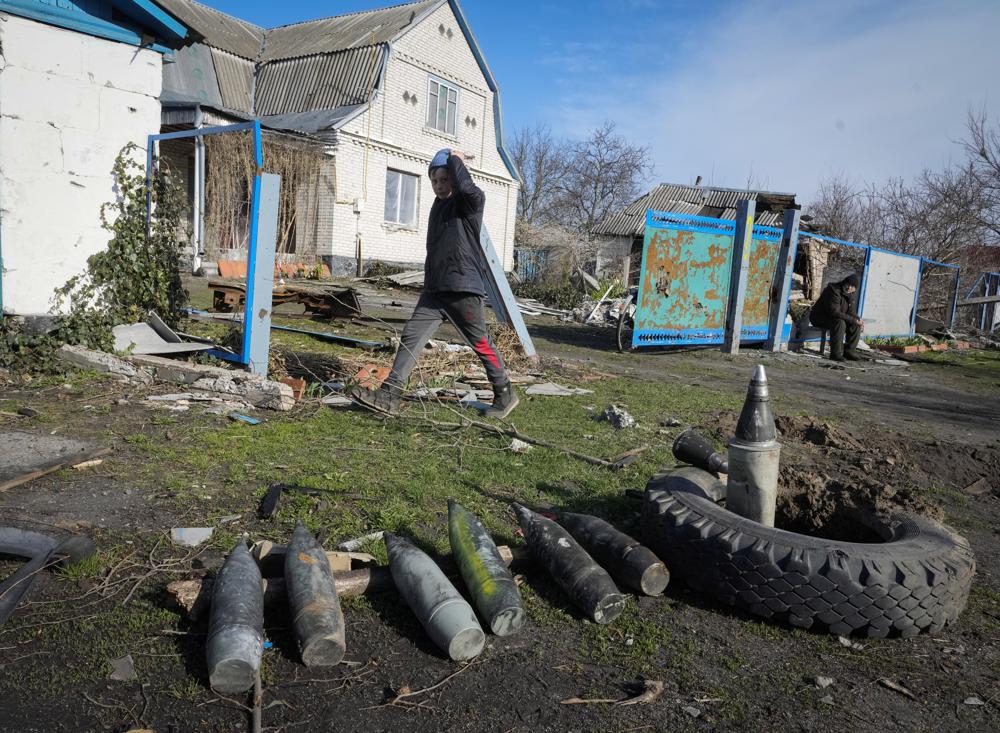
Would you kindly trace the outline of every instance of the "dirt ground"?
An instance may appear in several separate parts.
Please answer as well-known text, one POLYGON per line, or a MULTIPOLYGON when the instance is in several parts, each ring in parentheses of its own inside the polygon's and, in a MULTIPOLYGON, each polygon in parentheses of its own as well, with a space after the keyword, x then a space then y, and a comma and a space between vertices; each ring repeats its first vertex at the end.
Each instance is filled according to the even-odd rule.
MULTIPOLYGON (((263 731, 854 731, 997 731, 1000 681, 1000 370, 932 362, 895 366, 868 362, 843 368, 806 356, 747 353, 731 358, 714 351, 616 354, 611 330, 542 322, 531 324, 541 355, 549 361, 605 374, 669 404, 672 391, 699 387, 725 398, 726 409, 703 409, 691 423, 722 445, 733 428, 749 374, 758 362, 767 366, 783 446, 779 527, 849 541, 875 541, 856 523, 857 511, 911 511, 945 522, 971 541, 978 570, 967 609, 955 626, 910 639, 843 639, 758 620, 672 584, 662 598, 632 598, 620 621, 602 628, 583 620, 543 572, 519 568, 530 623, 515 637, 489 637, 484 654, 468 666, 449 662, 433 647, 411 613, 391 594, 345 600, 349 662, 329 671, 301 666, 286 612, 268 609, 263 731), (664 692, 649 704, 615 705, 640 692, 646 679, 664 683, 664 692), (980 480, 981 494, 964 491, 980 480)), ((170 453, 147 453, 140 438, 113 439, 113 469, 56 473, 0 494, 0 524, 90 529, 119 548, 92 575, 44 574, 26 603, 0 632, 0 731, 249 731, 248 698, 225 698, 208 691, 203 655, 205 625, 188 621, 164 592, 168 581, 213 572, 222 561, 221 545, 184 554, 163 546, 152 530, 188 524, 198 515, 171 475, 170 453), (137 680, 109 681, 107 661, 122 650, 110 640, 129 635, 137 680), (117 570, 135 566, 110 602, 101 599, 118 581, 117 570), (76 672, 74 658, 91 654, 103 660, 76 672), (123 602, 134 582, 135 600, 123 602)), ((93 389, 84 378, 30 389, 7 388, 0 396, 60 417, 40 424, 7 417, 0 428, 45 430, 106 440, 108 435, 170 439, 178 421, 191 420, 191 430, 214 430, 182 414, 168 420, 131 401, 86 412, 93 389)), ((622 528, 637 531, 638 502, 613 504, 622 528)), ((645 465, 634 474, 640 482, 662 466, 645 465)), ((0 577, 16 566, 0 560, 0 577)))

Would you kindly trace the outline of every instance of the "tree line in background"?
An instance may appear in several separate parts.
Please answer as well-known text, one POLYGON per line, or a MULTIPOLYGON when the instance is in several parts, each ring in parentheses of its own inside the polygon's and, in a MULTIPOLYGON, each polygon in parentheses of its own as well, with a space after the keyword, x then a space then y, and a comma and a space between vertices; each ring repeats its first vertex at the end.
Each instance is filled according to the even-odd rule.
POLYGON ((817 198, 807 209, 814 230, 831 237, 887 248, 941 262, 976 268, 986 264, 975 261, 991 255, 982 245, 1000 245, 1000 127, 990 127, 985 113, 969 113, 965 138, 960 144, 964 159, 942 170, 926 169, 911 181, 893 177, 882 183, 854 184, 842 175, 828 179, 821 184, 817 198))
POLYGON ((547 251, 545 277, 551 280, 564 280, 578 267, 594 257, 597 245, 593 232, 600 222, 638 197, 644 182, 652 175, 653 167, 649 148, 634 145, 617 133, 615 123, 607 122, 581 141, 555 138, 549 127, 541 124, 515 131, 511 153, 522 179, 517 204, 515 245, 524 249, 543 249, 547 251))

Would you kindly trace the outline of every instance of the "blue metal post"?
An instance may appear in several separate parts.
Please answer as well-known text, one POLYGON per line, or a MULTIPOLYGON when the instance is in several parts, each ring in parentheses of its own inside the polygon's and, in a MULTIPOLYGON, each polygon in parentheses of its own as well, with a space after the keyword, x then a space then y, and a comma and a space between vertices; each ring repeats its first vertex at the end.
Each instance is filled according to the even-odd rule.
POLYGON ((281 179, 279 175, 264 173, 255 178, 255 216, 248 269, 246 306, 247 310, 244 317, 244 357, 250 371, 255 374, 266 376, 268 368, 275 255, 277 243, 278 216, 281 179))
POLYGON ((913 305, 911 313, 909 335, 912 336, 915 332, 915 327, 920 295, 923 272, 925 261, 923 257, 921 257, 918 269, 918 275, 915 289, 913 305))
POLYGON ((739 352, 739 345, 742 328, 742 314, 749 271, 749 264, 754 222, 754 202, 747 200, 738 201, 735 221, 736 226, 733 244, 729 293, 722 350, 724 353, 735 354, 739 352))
POLYGON ((775 286, 772 290, 772 302, 770 312, 768 335, 765 344, 765 350, 773 352, 781 351, 783 347, 784 323, 786 318, 795 259, 797 252, 801 211, 798 207, 784 210, 782 236, 778 256, 774 282, 775 286))
POLYGON ((864 303, 866 295, 872 248, 866 245, 865 259, 861 285, 858 294, 858 303, 857 310, 859 317, 863 318, 864 308, 864 303))
POLYGON ((957 316, 957 311, 959 295, 961 272, 960 268, 956 270, 954 288, 951 305, 949 323, 949 330, 954 330, 957 316))

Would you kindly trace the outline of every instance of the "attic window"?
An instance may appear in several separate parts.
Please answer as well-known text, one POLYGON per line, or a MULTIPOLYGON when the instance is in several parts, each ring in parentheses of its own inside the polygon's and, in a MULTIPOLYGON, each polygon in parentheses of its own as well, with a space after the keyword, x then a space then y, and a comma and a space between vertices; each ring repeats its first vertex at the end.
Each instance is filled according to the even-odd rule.
POLYGON ((458 92, 457 88, 431 76, 428 87, 428 102, 426 120, 426 126, 450 135, 456 135, 456 123, 458 112, 458 92))

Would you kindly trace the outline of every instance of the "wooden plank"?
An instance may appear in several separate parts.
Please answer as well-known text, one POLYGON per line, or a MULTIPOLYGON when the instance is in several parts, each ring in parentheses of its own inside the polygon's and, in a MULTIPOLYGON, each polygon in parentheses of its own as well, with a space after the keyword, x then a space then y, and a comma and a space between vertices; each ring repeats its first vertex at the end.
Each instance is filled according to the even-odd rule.
POLYGON ((992 303, 1000 303, 1000 295, 992 295, 990 296, 985 296, 962 300, 957 303, 958 306, 978 305, 992 303))
POLYGON ((46 475, 57 471, 65 467, 80 464, 112 453, 111 448, 102 448, 86 452, 74 457, 71 461, 63 461, 46 466, 14 478, 0 485, 0 493, 7 491, 9 489, 46 475))

